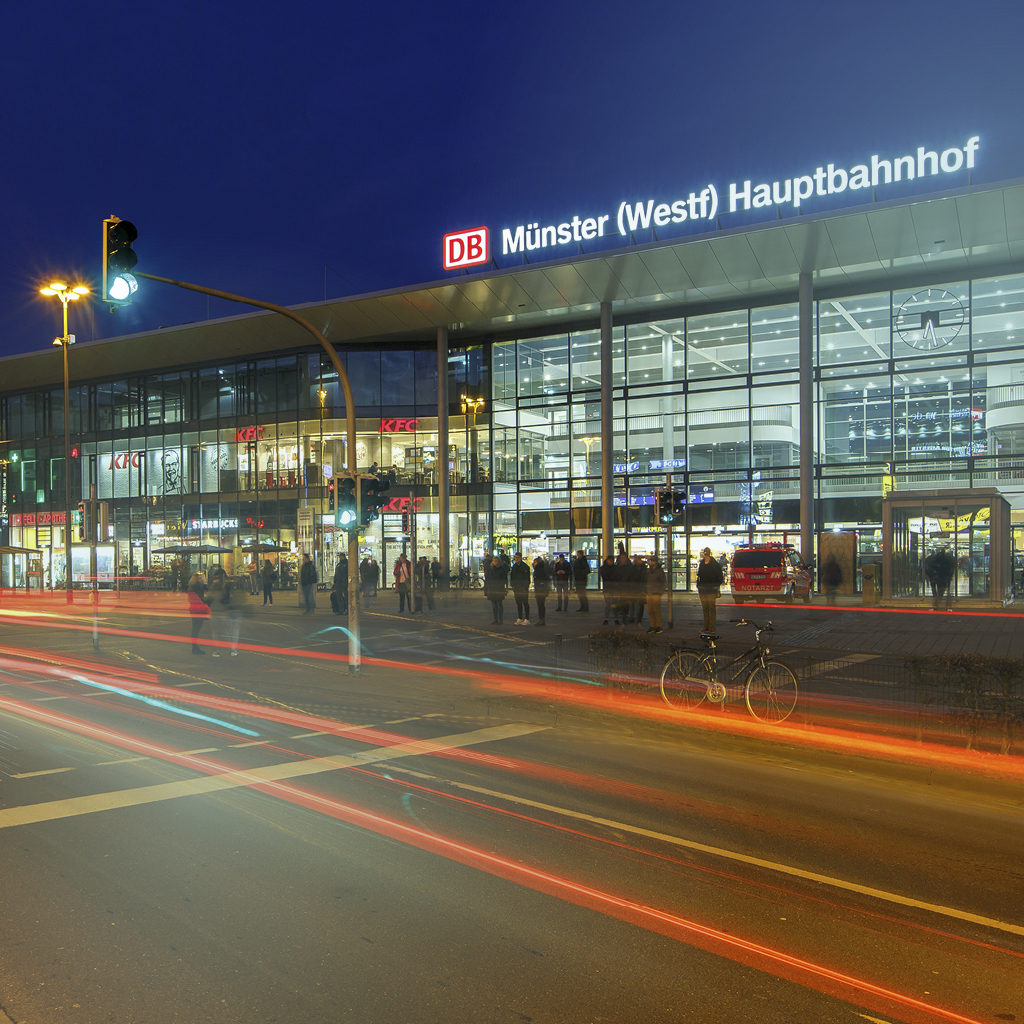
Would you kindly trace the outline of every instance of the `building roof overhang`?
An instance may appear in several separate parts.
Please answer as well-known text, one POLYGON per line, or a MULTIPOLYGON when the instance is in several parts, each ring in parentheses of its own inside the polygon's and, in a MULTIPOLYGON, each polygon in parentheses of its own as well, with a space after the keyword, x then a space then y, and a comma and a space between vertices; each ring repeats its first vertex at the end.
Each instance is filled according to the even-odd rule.
MULTIPOLYGON (((611 302, 617 319, 669 317, 693 308, 795 301, 800 273, 811 273, 816 295, 830 296, 1019 270, 1024 263, 1024 179, 719 230, 709 233, 446 279, 433 283, 290 307, 308 319, 334 344, 392 344, 433 339, 439 327, 448 327, 452 338, 503 335, 561 329, 597 318, 601 302, 611 302)), ((263 311, 81 344, 73 348, 74 379, 81 381, 247 357, 316 344, 299 325, 278 314, 263 311)), ((0 359, 5 393, 60 383, 61 365, 49 350, 0 359)))

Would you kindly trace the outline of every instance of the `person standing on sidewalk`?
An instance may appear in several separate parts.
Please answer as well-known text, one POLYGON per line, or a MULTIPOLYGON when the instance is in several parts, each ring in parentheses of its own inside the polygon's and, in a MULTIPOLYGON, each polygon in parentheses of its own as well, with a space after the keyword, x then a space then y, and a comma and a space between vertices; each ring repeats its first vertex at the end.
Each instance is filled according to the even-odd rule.
POLYGON ((422 614, 424 598, 425 598, 428 611, 434 611, 435 607, 434 600, 434 587, 430 563, 427 556, 420 556, 415 567, 416 592, 414 601, 415 605, 415 611, 422 614))
MULTIPOLYGON (((230 653, 233 658, 238 655, 237 646, 240 624, 241 610, 237 603, 232 582, 228 579, 222 567, 216 566, 211 573, 212 580, 208 592, 208 596, 211 615, 211 628, 214 639, 230 644, 230 653)), ((221 648, 217 647, 212 653, 213 657, 221 657, 221 648)))
POLYGON ((607 555, 599 569, 599 577, 601 582, 604 601, 604 617, 603 624, 608 625, 613 613, 613 609, 616 596, 616 581, 617 583, 615 560, 612 555, 607 555))
POLYGON ((589 604, 587 596, 587 581, 591 571, 589 563, 581 549, 572 563, 572 576, 575 590, 580 603, 579 612, 589 613, 589 604))
POLYGON ((188 604, 191 617, 192 655, 205 655, 205 651, 198 643, 200 633, 204 624, 210 617, 210 608, 205 598, 206 592, 206 587, 200 574, 194 572, 189 581, 187 587, 188 604))
POLYGON ((333 579, 333 586, 337 602, 337 613, 341 615, 348 615, 348 572, 349 568, 347 556, 343 553, 338 560, 333 579))
POLYGON ((941 546, 935 552, 926 559, 924 565, 925 575, 931 586, 934 610, 950 610, 952 602, 948 591, 955 570, 955 566, 952 558, 947 552, 945 546, 941 546))
POLYGON ((529 565, 524 561, 521 553, 517 551, 509 573, 510 584, 517 606, 517 616, 516 625, 529 625, 529 594, 531 575, 529 565))
POLYGON ((493 614, 492 624, 503 624, 503 604, 507 591, 507 571, 499 558, 496 554, 489 564, 485 564, 485 596, 491 601, 493 614))
POLYGON ((572 570, 570 564, 566 559, 563 553, 559 553, 552 569, 552 573, 557 602, 556 612, 568 611, 568 600, 569 584, 572 577, 572 570))
POLYGON ((646 603, 646 586, 648 569, 647 564, 640 555, 633 556, 631 583, 632 590, 629 620, 639 626, 642 625, 646 603))
POLYGON ((533 564, 534 593, 537 607, 537 619, 536 626, 546 626, 546 600, 551 588, 551 570, 543 555, 538 555, 533 564))
POLYGON ((657 558, 652 556, 649 560, 646 578, 646 601, 649 618, 651 624, 647 631, 649 633, 662 633, 662 596, 665 592, 667 581, 665 572, 657 558))
POLYGON ((273 605, 273 586, 277 573, 275 568, 270 559, 265 559, 264 565, 261 571, 261 576, 263 591, 263 606, 273 605))
POLYGON ((405 613, 407 609, 410 614, 412 613, 410 595, 412 572, 410 564, 403 551, 396 562, 393 571, 395 587, 399 597, 399 614, 405 613))
POLYGON ((304 554, 299 576, 299 583, 305 604, 304 614, 310 614, 314 611, 316 588, 318 581, 318 577, 315 567, 308 554, 304 554))
POLYGON ((842 571, 834 555, 831 555, 823 570, 822 581, 825 587, 827 604, 831 605, 835 605, 836 601, 836 595, 839 587, 842 583, 842 571))
POLYGON ((698 594, 704 617, 704 632, 714 634, 716 626, 716 607, 724 577, 721 567, 718 562, 713 559, 710 548, 705 548, 702 553, 702 558, 698 568, 696 578, 698 594))

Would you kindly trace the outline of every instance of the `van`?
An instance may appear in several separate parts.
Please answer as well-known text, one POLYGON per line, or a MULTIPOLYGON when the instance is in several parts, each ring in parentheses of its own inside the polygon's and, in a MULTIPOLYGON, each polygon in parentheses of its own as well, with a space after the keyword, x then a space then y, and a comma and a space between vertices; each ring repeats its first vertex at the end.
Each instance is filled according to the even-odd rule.
POLYGON ((779 543, 771 543, 737 548, 733 553, 731 567, 731 590, 737 604, 743 604, 749 597, 762 604, 769 597, 791 603, 798 596, 806 603, 811 603, 813 595, 813 574, 793 546, 779 543))

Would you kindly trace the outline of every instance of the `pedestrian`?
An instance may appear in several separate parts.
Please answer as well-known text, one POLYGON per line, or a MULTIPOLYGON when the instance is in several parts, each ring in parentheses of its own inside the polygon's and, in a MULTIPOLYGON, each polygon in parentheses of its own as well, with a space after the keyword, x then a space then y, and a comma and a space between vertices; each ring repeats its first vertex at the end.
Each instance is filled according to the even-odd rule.
POLYGON ((714 634, 716 626, 716 606, 723 580, 723 573, 720 565, 712 556, 710 548, 704 548, 702 554, 702 559, 698 566, 696 577, 698 594, 704 617, 704 634, 714 634))
POLYGON ((633 567, 621 542, 619 548, 619 553, 615 560, 614 572, 615 590, 613 609, 615 614, 615 625, 626 624, 629 616, 634 580, 634 574, 633 567))
POLYGON ((842 583, 842 571, 834 555, 831 555, 824 568, 822 575, 822 580, 825 586, 827 604, 832 605, 836 604, 836 595, 839 587, 842 583))
POLYGON ((246 566, 247 575, 250 595, 255 596, 258 592, 258 587, 257 583, 258 579, 259 571, 256 555, 252 554, 250 560, 246 566))
POLYGON ((440 588, 441 582, 441 564, 438 558, 434 557, 430 563, 430 574, 432 587, 435 591, 440 588))
POLYGON ((336 567, 333 580, 333 592, 336 596, 336 602, 332 600, 332 606, 337 603, 336 613, 342 615, 348 615, 348 591, 349 587, 348 574, 348 562, 347 557, 343 552, 339 557, 336 567))
POLYGON ((639 555, 635 555, 632 563, 631 580, 631 591, 630 622, 641 626, 646 606, 646 584, 648 568, 646 563, 639 555))
POLYGON ((395 564, 393 571, 394 585, 399 597, 399 613, 412 612, 410 596, 412 573, 410 564, 404 552, 402 552, 395 564))
MULTIPOLYGON (((207 594, 211 615, 211 628, 214 640, 230 646, 230 653, 233 658, 238 655, 237 644, 240 625, 240 611, 235 598, 233 585, 222 568, 218 564, 211 572, 211 582, 207 594)), ((221 650, 219 646, 212 653, 214 657, 221 657, 221 650)))
POLYGON ((205 655, 205 651, 198 643, 200 633, 204 624, 210 617, 210 608, 205 598, 206 592, 206 586, 200 573, 194 573, 189 580, 187 588, 188 603, 191 620, 192 649, 191 653, 195 655, 205 655))
POLYGON ((943 607, 947 610, 951 610, 951 597, 949 593, 949 586, 955 570, 955 566, 952 557, 947 554, 944 544, 924 561, 925 575, 931 586, 933 601, 933 610, 939 610, 943 607))
POLYGON ((601 583, 604 601, 604 618, 603 625, 609 625, 609 619, 613 617, 613 611, 617 588, 616 587, 617 579, 615 569, 615 557, 609 554, 602 563, 599 569, 599 576, 601 583))
POLYGON ((584 552, 580 549, 572 563, 572 577, 575 590, 580 603, 579 612, 589 613, 589 604, 587 596, 587 581, 591 571, 588 559, 584 556, 584 552))
POLYGON ((299 582, 305 605, 304 614, 312 614, 315 608, 316 588, 319 579, 315 566, 308 554, 303 554, 303 560, 299 575, 299 582))
POLYGON ((415 611, 422 614, 425 599, 428 611, 435 610, 434 597, 434 585, 430 563, 427 556, 420 556, 416 564, 415 575, 416 590, 415 599, 415 611))
POLYGON ((378 591, 380 586, 381 576, 381 569, 379 564, 371 553, 370 557, 371 595, 374 607, 376 607, 378 591))
POLYGON ((537 619, 536 626, 546 626, 546 600, 551 588, 551 569, 543 555, 538 555, 533 562, 534 595, 537 607, 537 619))
POLYGON ((492 624, 503 624, 503 603, 507 593, 508 571, 496 554, 489 564, 485 566, 485 595, 491 603, 493 613, 492 624))
POLYGON ((556 612, 568 611, 568 598, 569 586, 572 575, 572 570, 570 564, 566 559, 564 553, 559 553, 551 569, 556 597, 556 612))
POLYGON ((273 605, 273 587, 277 574, 276 570, 270 559, 265 559, 264 565, 261 572, 261 577, 263 589, 263 606, 273 605))
POLYGON ((529 593, 531 574, 529 565, 524 561, 521 552, 516 552, 509 574, 509 581, 517 607, 517 616, 516 625, 529 625, 529 593))
POLYGON ((184 568, 182 561, 178 556, 175 556, 171 563, 170 574, 170 587, 172 591, 176 591, 185 587, 184 568))
POLYGON ((657 558, 652 556, 649 560, 647 569, 645 585, 647 607, 651 626, 647 629, 648 633, 662 633, 662 596, 665 591, 667 581, 665 572, 657 558))
POLYGON ((359 579, 364 605, 368 605, 371 594, 373 575, 369 556, 365 556, 359 565, 359 579))

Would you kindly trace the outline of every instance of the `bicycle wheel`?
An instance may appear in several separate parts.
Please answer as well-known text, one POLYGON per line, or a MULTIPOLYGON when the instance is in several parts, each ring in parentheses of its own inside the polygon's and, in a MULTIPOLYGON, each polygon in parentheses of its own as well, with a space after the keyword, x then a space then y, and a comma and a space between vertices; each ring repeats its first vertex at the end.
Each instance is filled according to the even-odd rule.
POLYGON ((750 714, 760 721, 775 724, 783 721, 792 713, 797 701, 798 689, 796 676, 787 666, 779 662, 771 661, 754 669, 747 680, 745 688, 745 700, 750 714))
POLYGON ((663 670, 660 681, 661 694, 666 704, 676 710, 687 711, 696 708, 707 696, 710 685, 708 667, 704 659, 693 653, 679 652, 670 659, 663 670))

